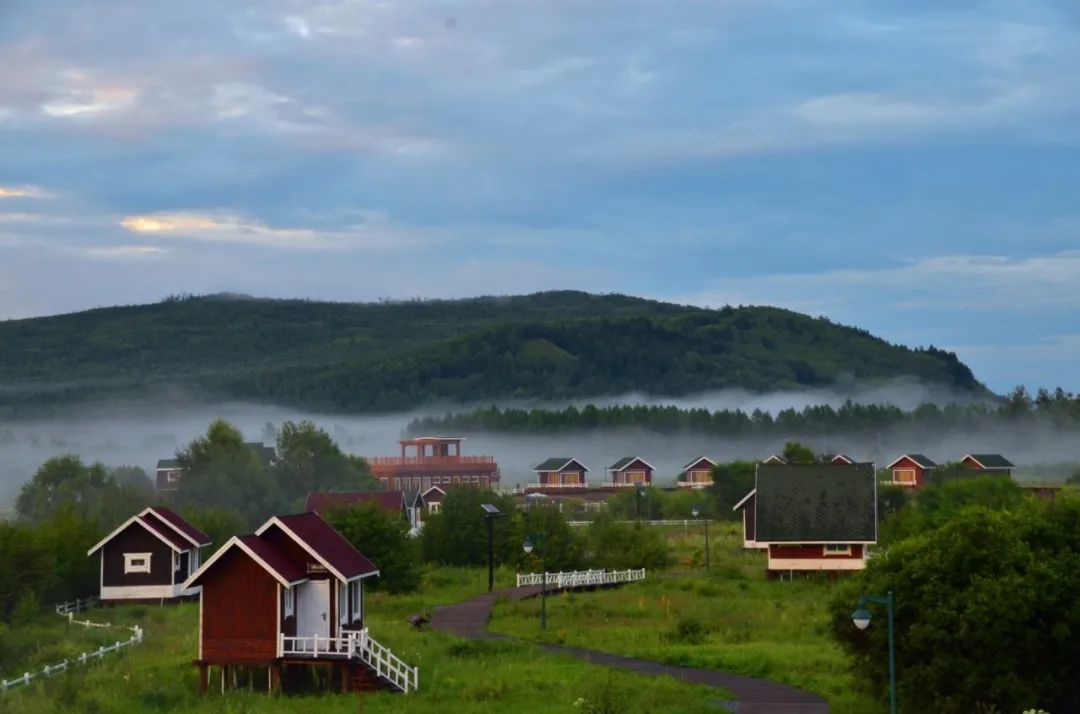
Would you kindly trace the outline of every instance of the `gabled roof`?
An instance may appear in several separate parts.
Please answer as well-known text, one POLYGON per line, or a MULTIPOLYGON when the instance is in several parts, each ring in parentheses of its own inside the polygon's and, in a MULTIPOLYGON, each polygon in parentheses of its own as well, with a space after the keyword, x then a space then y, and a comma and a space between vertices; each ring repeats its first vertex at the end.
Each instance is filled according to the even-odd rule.
POLYGON ((907 459, 915 463, 920 467, 924 469, 933 469, 937 467, 936 462, 922 454, 903 454, 885 467, 888 469, 892 467, 902 460, 907 459))
POLYGON ((581 462, 571 457, 551 457, 541 463, 532 470, 535 472, 548 472, 561 471, 567 468, 571 463, 575 463, 579 465, 582 471, 590 470, 581 462))
POLYGON ((756 478, 756 541, 763 543, 869 543, 877 541, 876 494, 877 481, 873 465, 867 464, 796 464, 786 465, 764 464, 758 466, 756 478))
POLYGON ((177 469, 182 468, 181 463, 176 459, 159 459, 155 468, 160 469, 177 469))
POLYGON ((788 463, 786 458, 781 455, 777 454, 772 454, 760 463, 765 464, 776 464, 785 465, 788 463))
POLYGON ((182 536, 163 521, 149 514, 139 516, 138 520, 146 528, 170 544, 174 550, 180 552, 191 549, 192 545, 186 538, 182 536))
POLYGON ((314 511, 300 514, 272 517, 255 532, 260 536, 271 528, 276 526, 340 580, 350 581, 379 574, 379 570, 370 561, 337 531, 314 511))
POLYGON ((697 465, 702 461, 706 461, 713 467, 717 466, 716 462, 709 458, 704 456, 700 456, 683 466, 683 471, 689 470, 693 466, 697 465))
POLYGON ((179 552, 190 549, 190 546, 183 542, 177 534, 170 532, 164 525, 158 522, 144 520, 142 516, 135 514, 107 535, 87 551, 87 556, 91 555, 102 547, 115 537, 132 525, 136 525, 151 534, 174 551, 179 552))
POLYGON ((312 492, 308 494, 305 507, 307 511, 322 513, 367 503, 374 503, 382 510, 393 513, 398 513, 405 507, 406 501, 405 494, 401 491, 374 491, 372 492, 312 492))
POLYGON ((620 471, 628 467, 636 461, 639 461, 651 470, 655 471, 654 467, 642 458, 633 456, 619 458, 620 459, 608 468, 608 471, 620 471))
POLYGON ((985 470, 1005 470, 1014 468, 1014 464, 999 454, 967 454, 962 460, 972 459, 981 468, 985 470))
POLYGON ((445 490, 438 486, 432 486, 420 493, 420 498, 426 503, 433 503, 442 501, 446 494, 445 490))
POLYGON ((212 541, 209 535, 196 528, 178 514, 165 506, 151 506, 139 514, 145 518, 148 514, 157 518, 183 537, 190 544, 198 547, 209 545, 212 541))
POLYGON ((749 500, 753 498, 756 494, 756 488, 752 490, 732 507, 732 511, 736 511, 740 510, 746 506, 749 500))
POLYGON ((831 458, 829 463, 838 463, 851 464, 855 463, 854 459, 842 453, 838 453, 831 458))
POLYGON ((197 584, 202 578, 226 553, 235 548, 245 553, 255 562, 286 588, 309 579, 302 567, 292 561, 271 544, 255 535, 247 535, 233 537, 193 574, 183 585, 183 589, 187 589, 197 584))

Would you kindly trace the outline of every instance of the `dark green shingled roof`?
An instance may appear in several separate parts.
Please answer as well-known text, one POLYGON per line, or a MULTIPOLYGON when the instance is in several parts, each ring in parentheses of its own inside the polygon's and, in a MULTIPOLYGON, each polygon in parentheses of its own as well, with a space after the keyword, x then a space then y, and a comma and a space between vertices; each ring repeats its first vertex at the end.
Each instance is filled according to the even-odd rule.
POLYGON ((974 459, 986 469, 1009 469, 1014 468, 1014 464, 999 454, 969 454, 969 456, 974 459))
POLYGON ((876 542, 876 478, 873 464, 796 464, 782 465, 762 464, 757 467, 756 488, 756 541, 761 542, 876 542))
POLYGON ((579 464, 583 470, 588 470, 581 462, 571 457, 552 457, 547 459, 532 470, 537 472, 546 471, 556 471, 560 470, 570 462, 573 461, 579 464))
POLYGON ((157 469, 173 469, 180 468, 181 466, 180 462, 175 459, 160 459, 157 463, 157 469))

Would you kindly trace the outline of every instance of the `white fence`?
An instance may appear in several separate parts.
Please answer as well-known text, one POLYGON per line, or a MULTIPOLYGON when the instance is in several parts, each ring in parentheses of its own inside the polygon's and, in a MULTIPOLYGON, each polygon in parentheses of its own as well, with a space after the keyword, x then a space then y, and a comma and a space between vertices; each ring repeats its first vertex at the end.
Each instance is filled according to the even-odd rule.
POLYGON ((55 607, 55 612, 59 615, 67 615, 84 611, 96 607, 99 603, 99 597, 91 596, 86 598, 82 598, 71 601, 58 604, 55 607))
POLYGON ((545 575, 547 586, 559 589, 626 583, 645 580, 646 574, 645 568, 619 571, 594 570, 566 572, 517 574, 517 586, 536 585, 541 585, 545 583, 545 575))
POLYGON ((370 636, 365 628, 358 631, 343 630, 343 636, 338 637, 318 636, 289 636, 282 634, 280 638, 280 651, 282 656, 294 656, 318 658, 356 658, 372 668, 378 676, 384 678, 397 688, 406 693, 418 690, 418 667, 409 665, 398 657, 388 648, 370 636))
POLYGON ((28 684, 35 679, 46 677, 67 671, 70 666, 84 664, 95 659, 101 658, 108 654, 139 643, 143 642, 143 631, 138 625, 130 628, 133 633, 129 639, 115 642, 113 645, 100 647, 96 650, 88 653, 84 652, 72 660, 65 660, 55 665, 47 665, 39 672, 32 673, 26 672, 20 677, 10 680, 0 680, 0 692, 4 692, 15 686, 28 684))
MULTIPOLYGON (((680 519, 678 520, 620 520, 615 522, 631 524, 639 522, 651 526, 674 525, 678 525, 686 527, 703 524, 705 519, 680 519)), ((584 520, 586 521, 568 521, 568 526, 581 527, 586 527, 592 525, 594 521, 584 520)))

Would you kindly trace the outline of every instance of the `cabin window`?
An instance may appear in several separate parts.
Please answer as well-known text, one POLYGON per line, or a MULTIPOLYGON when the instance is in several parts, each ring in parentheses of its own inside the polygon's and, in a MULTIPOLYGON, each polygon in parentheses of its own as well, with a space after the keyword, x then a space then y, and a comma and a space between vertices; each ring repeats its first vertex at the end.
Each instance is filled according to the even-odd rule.
POLYGON ((916 484, 916 473, 914 469, 893 469, 893 479, 894 483, 907 484, 916 484))
POLYGON ((826 544, 824 548, 824 555, 828 556, 851 555, 851 544, 826 544))
POLYGON ((290 587, 286 587, 283 592, 283 601, 284 617, 291 617, 294 613, 295 591, 290 587))
POLYGON ((430 513, 434 514, 438 514, 440 511, 441 502, 433 502, 428 505, 428 509, 430 513))
POLYGON ((361 605, 362 583, 360 580, 349 583, 349 592, 353 615, 353 619, 362 619, 361 605))
POLYGON ((339 621, 343 626, 349 622, 348 593, 349 584, 338 582, 337 604, 339 617, 339 621))
POLYGON ((124 574, 135 573, 151 573, 151 553, 124 553, 124 574))

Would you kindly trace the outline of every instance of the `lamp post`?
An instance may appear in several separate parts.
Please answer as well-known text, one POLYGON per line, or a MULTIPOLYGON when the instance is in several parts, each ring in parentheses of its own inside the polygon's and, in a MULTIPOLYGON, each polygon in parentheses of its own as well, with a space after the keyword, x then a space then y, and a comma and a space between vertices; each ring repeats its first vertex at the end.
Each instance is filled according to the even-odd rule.
POLYGON ((644 486, 638 484, 635 488, 635 504, 636 518, 639 522, 641 519, 641 499, 645 496, 646 490, 644 486))
MULTIPOLYGON (((541 630, 546 632, 546 583, 547 579, 545 559, 541 553, 540 559, 542 572, 541 599, 541 630)), ((523 544, 523 550, 527 555, 533 553, 534 545, 530 537, 527 536, 523 544)))
POLYGON ((860 630, 864 630, 869 626, 871 619, 871 614, 866 608, 867 603, 886 604, 887 610, 890 702, 890 714, 897 714, 894 638, 894 600, 892 591, 888 591, 886 596, 863 595, 858 598, 858 609, 852 613, 852 619, 855 626, 860 630))
POLYGON ((488 543, 489 577, 488 590, 490 593, 493 589, 493 562, 494 558, 493 539, 493 524, 495 519, 504 517, 508 514, 503 513, 495 506, 491 504, 482 504, 481 506, 484 511, 484 515, 487 527, 488 543))
MULTIPOLYGON (((710 554, 709 533, 708 529, 709 525, 708 518, 704 519, 705 533, 705 566, 707 573, 710 569, 710 554)), ((696 503, 692 508, 692 516, 697 520, 702 511, 696 503)))

